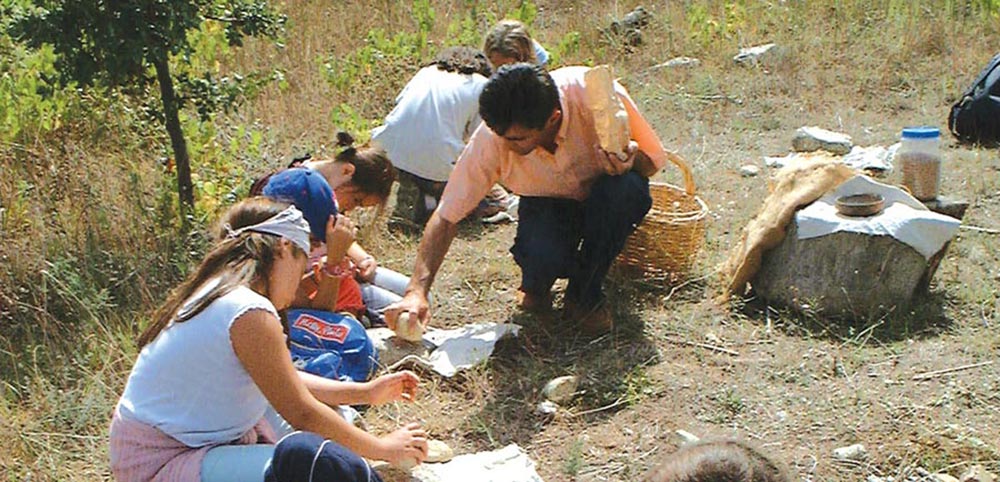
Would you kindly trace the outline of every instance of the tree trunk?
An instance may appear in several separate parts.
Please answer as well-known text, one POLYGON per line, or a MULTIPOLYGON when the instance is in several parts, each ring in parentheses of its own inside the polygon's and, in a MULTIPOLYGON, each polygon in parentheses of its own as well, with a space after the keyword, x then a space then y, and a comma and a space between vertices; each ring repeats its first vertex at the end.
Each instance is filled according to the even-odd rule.
POLYGON ((193 212, 194 203, 193 190, 189 157, 185 139, 183 134, 178 115, 179 108, 169 69, 166 51, 156 57, 153 63, 155 68, 160 89, 165 121, 165 126, 169 135, 177 168, 178 188, 182 218, 187 220, 187 214, 193 212))

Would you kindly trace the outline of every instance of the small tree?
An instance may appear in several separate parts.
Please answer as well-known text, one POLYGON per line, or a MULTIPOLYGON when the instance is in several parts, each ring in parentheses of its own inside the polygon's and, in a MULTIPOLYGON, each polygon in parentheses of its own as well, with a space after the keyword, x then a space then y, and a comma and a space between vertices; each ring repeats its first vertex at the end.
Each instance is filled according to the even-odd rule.
POLYGON ((178 191, 182 212, 193 210, 194 200, 189 157, 178 114, 187 99, 175 90, 175 78, 171 75, 170 60, 172 55, 183 62, 193 49, 188 39, 188 32, 197 29, 205 22, 220 22, 225 25, 226 37, 231 46, 240 46, 245 36, 263 36, 276 39, 283 29, 285 17, 272 10, 265 0, 34 0, 34 8, 16 11, 17 18, 12 22, 11 34, 34 48, 49 43, 57 55, 56 65, 63 83, 75 82, 82 86, 105 85, 112 87, 149 85, 155 80, 159 86, 164 124, 169 136, 177 169, 178 191))

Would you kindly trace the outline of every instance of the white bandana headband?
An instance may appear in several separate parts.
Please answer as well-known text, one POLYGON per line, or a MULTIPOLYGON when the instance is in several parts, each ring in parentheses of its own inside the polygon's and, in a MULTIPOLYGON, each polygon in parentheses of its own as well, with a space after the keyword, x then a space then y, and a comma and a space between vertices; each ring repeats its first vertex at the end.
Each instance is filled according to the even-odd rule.
POLYGON ((232 238, 248 231, 276 235, 286 238, 307 253, 311 250, 309 241, 310 231, 309 226, 298 209, 293 206, 289 206, 285 210, 258 224, 247 226, 234 230, 226 223, 227 238, 232 238))

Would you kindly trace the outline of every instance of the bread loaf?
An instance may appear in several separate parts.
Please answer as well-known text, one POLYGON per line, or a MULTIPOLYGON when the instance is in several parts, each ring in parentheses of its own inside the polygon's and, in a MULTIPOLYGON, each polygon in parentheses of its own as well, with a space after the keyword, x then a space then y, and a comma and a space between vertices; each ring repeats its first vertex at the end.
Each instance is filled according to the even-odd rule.
POLYGON ((606 152, 624 155, 630 139, 630 133, 628 123, 628 115, 621 101, 615 92, 613 72, 610 66, 602 65, 590 69, 584 74, 586 98, 587 102, 593 113, 595 127, 599 140, 600 145, 606 152))
POLYGON ((428 440, 428 448, 427 457, 423 462, 432 463, 441 463, 450 461, 454 456, 454 450, 444 442, 437 440, 428 440))

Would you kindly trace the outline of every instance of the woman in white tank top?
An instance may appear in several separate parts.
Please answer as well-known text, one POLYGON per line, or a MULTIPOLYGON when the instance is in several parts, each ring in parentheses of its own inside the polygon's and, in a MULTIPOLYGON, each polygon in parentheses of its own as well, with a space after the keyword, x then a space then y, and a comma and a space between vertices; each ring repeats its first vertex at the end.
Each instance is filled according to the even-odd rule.
MULTIPOLYGON (((334 477, 338 480, 380 480, 360 456, 402 464, 423 461, 427 448, 426 433, 414 422, 380 438, 366 433, 341 418, 331 407, 341 404, 379 404, 401 399, 413 400, 419 379, 410 372, 393 373, 366 383, 340 383, 296 371, 291 363, 278 311, 290 305, 307 261, 309 227, 295 207, 258 197, 234 205, 224 218, 222 241, 212 249, 190 277, 170 294, 138 341, 142 348, 112 420, 109 452, 116 481, 201 481, 252 480, 286 482, 334 477), (263 417, 269 404, 297 431, 275 445, 273 430, 263 417)), ((350 236, 350 221, 340 216, 327 222, 327 239, 350 236)))

